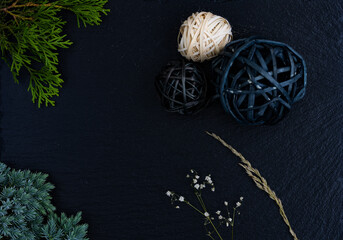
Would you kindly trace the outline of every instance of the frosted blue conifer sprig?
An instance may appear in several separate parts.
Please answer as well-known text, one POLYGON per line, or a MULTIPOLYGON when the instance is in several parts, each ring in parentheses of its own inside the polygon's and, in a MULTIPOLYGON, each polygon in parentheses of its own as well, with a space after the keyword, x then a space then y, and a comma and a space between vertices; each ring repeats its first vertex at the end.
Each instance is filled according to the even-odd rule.
POLYGON ((0 162, 0 239, 15 240, 44 240, 88 240, 86 236, 88 227, 87 224, 80 224, 81 216, 80 212, 74 216, 68 217, 63 213, 60 216, 55 213, 55 207, 52 205, 50 193, 54 186, 46 180, 49 175, 40 173, 34 173, 28 170, 23 171, 11 169, 4 164, 0 162))

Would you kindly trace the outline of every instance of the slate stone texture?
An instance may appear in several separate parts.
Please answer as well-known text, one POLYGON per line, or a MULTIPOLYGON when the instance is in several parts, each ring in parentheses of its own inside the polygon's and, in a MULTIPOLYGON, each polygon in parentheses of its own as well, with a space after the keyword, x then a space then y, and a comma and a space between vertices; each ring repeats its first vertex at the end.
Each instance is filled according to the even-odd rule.
MULTIPOLYGON (((89 237, 94 240, 117 239, 151 240, 155 239, 174 240, 206 239, 201 217, 185 206, 175 211, 164 194, 167 189, 176 190, 191 199, 191 192, 184 176, 191 167, 203 174, 211 173, 216 184, 217 192, 203 195, 211 211, 223 207, 223 200, 233 203, 242 195, 245 199, 235 226, 235 240, 259 240, 292 239, 273 201, 255 186, 238 165, 238 159, 206 134, 205 130, 217 133, 236 148, 258 168, 281 199, 293 228, 301 240, 342 240, 342 116, 342 85, 343 5, 341 0, 243 0, 221 1, 199 0, 114 0, 107 5, 111 10, 101 26, 77 29, 75 17, 67 13, 68 22, 66 33, 76 44, 60 53, 60 67, 65 83, 55 107, 38 109, 30 100, 25 78, 19 86, 14 83, 8 68, 1 61, 1 161, 15 168, 42 171, 50 174, 49 180, 55 184, 54 201, 59 210, 72 214, 83 210, 84 221, 90 224, 89 237), (289 44, 305 58, 308 68, 308 84, 306 96, 281 123, 271 126, 241 126, 223 111, 218 101, 197 115, 185 116, 167 113, 161 107, 153 84, 155 75, 168 60, 178 57, 176 38, 180 24, 193 12, 205 10, 226 17, 232 24, 235 38, 257 35, 289 44)), ((224 239, 231 239, 229 231, 223 229, 224 239)))

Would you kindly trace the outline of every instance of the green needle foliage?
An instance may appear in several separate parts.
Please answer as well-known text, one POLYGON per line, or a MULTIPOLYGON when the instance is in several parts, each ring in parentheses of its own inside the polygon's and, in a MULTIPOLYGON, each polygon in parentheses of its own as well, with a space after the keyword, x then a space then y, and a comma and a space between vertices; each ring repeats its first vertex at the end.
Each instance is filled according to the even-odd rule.
POLYGON ((72 43, 70 40, 66 39, 66 35, 62 33, 63 27, 66 23, 59 14, 62 10, 71 11, 76 15, 78 26, 99 25, 101 22, 101 14, 106 14, 110 11, 104 7, 108 0, 0 0, 0 38, 1 58, 9 65, 15 81, 18 83, 18 76, 24 68, 30 75, 28 90, 32 95, 32 101, 37 103, 39 108, 42 104, 55 106, 52 97, 59 95, 59 90, 62 86, 63 81, 58 70, 58 49, 63 48, 68 48, 72 43))
POLYGON ((55 208, 51 203, 50 191, 54 188, 53 185, 46 181, 47 175, 40 173, 33 173, 28 170, 23 171, 11 169, 4 164, 0 162, 0 239, 13 240, 78 240, 87 240, 86 236, 88 226, 85 224, 78 224, 81 220, 81 213, 69 218, 63 213, 59 216, 54 212, 55 208))

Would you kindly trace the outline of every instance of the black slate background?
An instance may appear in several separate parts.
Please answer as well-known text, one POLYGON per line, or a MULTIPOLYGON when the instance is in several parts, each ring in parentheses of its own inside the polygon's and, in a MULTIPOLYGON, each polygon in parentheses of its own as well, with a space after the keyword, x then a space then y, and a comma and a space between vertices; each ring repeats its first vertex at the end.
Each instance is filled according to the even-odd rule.
MULTIPOLYGON (((112 14, 104 18, 102 26, 76 30, 75 19, 68 14, 69 23, 66 31, 75 44, 69 49, 61 52, 61 68, 65 83, 55 107, 38 109, 32 104, 24 82, 19 86, 14 83, 7 66, 1 67, 1 160, 12 167, 46 172, 57 188, 53 193, 55 203, 59 210, 72 214, 83 210, 84 221, 90 224, 89 235, 91 239, 156 239, 173 240, 206 239, 202 226, 202 220, 196 213, 185 207, 180 210, 173 209, 164 193, 168 189, 178 190, 188 196, 187 180, 183 177, 191 167, 203 174, 212 173, 217 187, 216 193, 205 196, 212 210, 221 207, 224 199, 232 203, 243 195, 245 199, 236 227, 236 240, 258 240, 291 239, 274 203, 262 192, 258 190, 237 164, 239 160, 203 132, 212 131, 220 135, 235 147, 260 170, 283 201, 286 212, 300 240, 342 240, 342 116, 342 85, 343 3, 338 0, 323 1, 319 0, 238 0, 220 2, 200 0, 181 0, 139 1, 115 0, 108 4, 112 14), (218 102, 196 116, 188 117, 165 113, 160 106, 153 85, 154 77, 162 66, 170 59, 178 56, 176 38, 180 24, 190 13, 201 10, 211 11, 229 19, 235 31, 235 38, 259 34, 270 39, 286 42, 303 55, 308 65, 308 82, 307 95, 282 122, 274 126, 247 127, 238 125, 223 112, 218 102)), ((227 231, 224 239, 231 239, 227 231)))

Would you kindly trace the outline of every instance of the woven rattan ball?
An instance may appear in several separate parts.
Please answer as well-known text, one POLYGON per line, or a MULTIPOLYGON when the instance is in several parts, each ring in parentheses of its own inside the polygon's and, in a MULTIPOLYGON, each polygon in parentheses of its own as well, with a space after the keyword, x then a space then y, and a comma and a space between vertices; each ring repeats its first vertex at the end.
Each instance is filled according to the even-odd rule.
POLYGON ((196 64, 182 60, 176 60, 168 63, 156 78, 155 85, 161 99, 162 106, 164 106, 167 111, 173 112, 177 112, 181 114, 192 114, 197 112, 203 108, 206 102, 207 82, 203 72, 196 64))
POLYGON ((232 38, 232 31, 231 26, 228 21, 224 18, 213 14, 209 12, 194 13, 181 25, 178 37, 178 50, 186 59, 191 60, 197 62, 202 62, 217 56, 219 53, 232 38))
POLYGON ((251 37, 251 38, 234 41, 228 44, 220 55, 213 62, 213 68, 216 76, 215 83, 223 108, 233 116, 240 123, 256 125, 263 124, 274 124, 281 120, 290 110, 293 104, 304 97, 307 78, 305 62, 301 56, 289 46, 283 43, 251 37))

